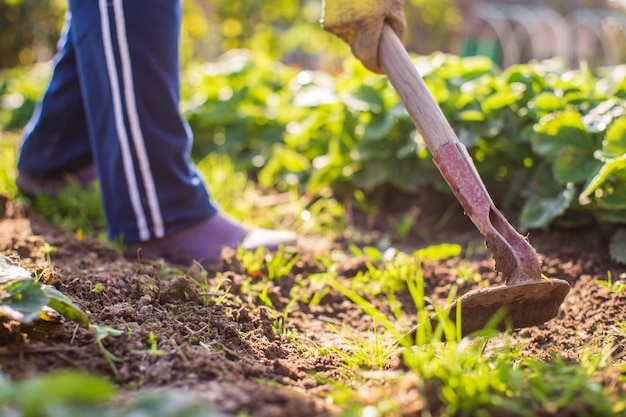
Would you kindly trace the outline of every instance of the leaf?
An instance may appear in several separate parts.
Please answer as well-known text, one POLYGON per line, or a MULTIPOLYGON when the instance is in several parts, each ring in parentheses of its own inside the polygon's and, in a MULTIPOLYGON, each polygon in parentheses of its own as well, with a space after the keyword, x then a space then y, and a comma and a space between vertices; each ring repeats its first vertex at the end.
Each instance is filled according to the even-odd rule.
POLYGON ((387 113, 380 113, 376 114, 373 114, 370 122, 366 125, 365 130, 363 137, 363 140, 370 140, 375 141, 385 139, 393 127, 395 122, 394 118, 387 113))
POLYGON ((27 380, 21 383, 17 388, 16 397, 23 409, 25 416, 54 415, 47 410, 55 409, 61 406, 65 407, 72 405, 100 404, 112 399, 116 392, 115 386, 104 377, 77 371, 58 371, 51 374, 27 380))
POLYGON ((552 92, 544 92, 539 94, 530 102, 528 106, 533 108, 538 113, 540 117, 552 112, 558 110, 562 108, 562 99, 558 97, 552 92))
POLYGON ((68 318, 75 321, 85 328, 88 324, 86 316, 69 298, 51 286, 43 285, 35 281, 33 276, 25 269, 17 265, 7 258, 0 254, 0 314, 24 324, 31 324, 42 315, 44 307, 48 306, 68 318))
POLYGON ((24 324, 32 324, 38 318, 42 308, 48 304, 48 298, 43 294, 39 285, 32 280, 22 280, 6 288, 11 291, 10 296, 1 300, 0 309, 0 314, 24 324))
POLYGON ((32 277, 31 273, 25 269, 19 266, 13 262, 8 258, 4 256, 0 255, 0 288, 2 288, 2 284, 19 279, 27 279, 32 277))
POLYGON ((446 258, 453 257, 460 255, 462 249, 460 245, 456 244, 441 244, 437 245, 434 245, 418 250, 414 252, 414 256, 419 259, 428 260, 441 260, 446 258))
POLYGON ((505 108, 510 106, 518 101, 521 95, 520 93, 515 91, 510 90, 508 91, 504 91, 498 92, 486 98, 482 103, 482 108, 484 113, 488 114, 500 109, 505 108))
POLYGON ((626 118, 622 118, 617 120, 608 128, 603 149, 608 152, 612 153, 613 155, 618 156, 623 155, 626 151, 626 118))
POLYGON ((613 236, 610 243, 609 249, 611 258, 616 261, 626 265, 626 229, 619 229, 613 236))
POLYGON ((600 198, 598 202, 599 206, 606 209, 619 210, 626 210, 626 184, 622 184, 619 186, 614 188, 610 194, 606 194, 600 198))
POLYGON ((97 342, 104 340, 107 336, 117 337, 122 335, 123 331, 104 325, 90 325, 89 327, 94 330, 94 336, 97 342))
POLYGON ((590 196, 593 192, 604 184, 604 183, 613 172, 617 170, 623 170, 626 166, 626 153, 624 155, 618 158, 606 161, 595 176, 590 179, 581 193, 579 197, 579 201, 582 205, 585 199, 590 196))
POLYGON ((536 228, 545 228, 556 218, 563 214, 567 209, 575 197, 575 188, 569 184, 566 188, 551 196, 534 195, 527 201, 522 210, 520 218, 520 229, 525 230, 536 228))
POLYGON ((532 149, 538 154, 555 158, 559 156, 565 147, 571 147, 586 150, 592 153, 595 149, 590 137, 586 130, 582 121, 582 117, 578 112, 572 111, 566 111, 559 113, 544 117, 535 127, 535 134, 531 139, 532 149))
POLYGON ((464 110, 466 111, 461 111, 457 116, 458 120, 464 122, 483 122, 485 119, 485 115, 483 112, 476 110, 464 110))
POLYGON ((87 328, 89 325, 87 317, 83 311, 70 298, 51 286, 47 285, 42 285, 42 291, 45 296, 49 298, 48 306, 60 314, 69 319, 74 321, 84 328, 87 328))
POLYGON ((599 168, 600 162, 593 157, 588 151, 577 148, 566 148, 559 157, 555 159, 553 167, 553 175, 555 180, 560 184, 564 185, 571 182, 576 183, 580 183, 585 181, 592 176, 599 168))

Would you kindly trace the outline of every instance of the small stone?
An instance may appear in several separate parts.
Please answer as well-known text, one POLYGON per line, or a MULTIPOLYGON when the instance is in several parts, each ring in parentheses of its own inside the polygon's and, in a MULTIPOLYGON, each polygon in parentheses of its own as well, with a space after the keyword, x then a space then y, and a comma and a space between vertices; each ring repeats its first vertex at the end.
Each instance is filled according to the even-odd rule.
POLYGON ((149 294, 145 294, 139 298, 138 305, 141 307, 143 307, 151 304, 152 300, 152 298, 149 294))

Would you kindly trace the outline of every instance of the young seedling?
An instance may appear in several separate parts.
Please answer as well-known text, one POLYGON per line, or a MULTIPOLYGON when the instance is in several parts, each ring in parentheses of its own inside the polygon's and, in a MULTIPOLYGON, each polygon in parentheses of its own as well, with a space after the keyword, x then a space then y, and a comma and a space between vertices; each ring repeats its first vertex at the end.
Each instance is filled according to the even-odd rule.
POLYGON ((267 278, 272 281, 278 281, 285 276, 287 276, 295 265, 300 259, 300 255, 288 254, 285 253, 285 249, 282 245, 274 254, 267 253, 265 257, 265 266, 267 270, 267 278))
POLYGON ((198 262, 194 261, 194 263, 198 266, 200 270, 200 274, 202 278, 201 280, 195 278, 191 278, 199 285, 200 291, 203 306, 208 306, 211 300, 210 295, 210 285, 208 277, 208 273, 206 269, 198 262))
POLYGON ((289 328, 287 326, 287 321, 290 310, 294 304, 298 301, 296 298, 292 298, 284 309, 283 314, 276 319, 273 324, 273 329, 275 334, 281 336, 286 336, 295 337, 297 333, 297 329, 289 328))
POLYGON ((623 279, 626 279, 626 273, 620 275, 620 279, 613 281, 612 276, 612 271, 607 271, 607 280, 595 280, 595 283, 600 286, 610 293, 616 294, 620 294, 626 290, 626 282, 623 281, 623 279))
POLYGON ((346 369, 355 372, 360 369, 375 370, 382 370, 389 361, 399 350, 397 343, 390 343, 389 338, 389 332, 385 331, 382 335, 378 333, 378 326, 374 324, 373 331, 368 334, 361 333, 357 336, 347 325, 343 324, 343 330, 348 336, 344 336, 344 333, 329 323, 329 327, 337 334, 348 347, 349 353, 337 348, 333 348, 333 351, 339 355, 343 361, 346 369))
POLYGON ((101 282, 97 282, 92 286, 90 291, 97 294, 101 292, 104 288, 104 284, 101 282))
POLYGON ((405 214, 398 220, 396 218, 392 217, 389 218, 389 223, 394 230, 401 238, 407 238, 414 229, 414 225, 416 221, 419 213, 415 210, 411 210, 410 212, 405 214))
POLYGON ((144 354, 160 356, 164 354, 164 352, 162 349, 158 349, 158 337, 151 331, 148 336, 147 343, 150 347, 148 349, 138 350, 131 350, 131 352, 137 354, 142 355, 144 354))
POLYGON ((110 336, 113 337, 117 337, 122 335, 123 331, 115 329, 109 326, 97 325, 90 325, 89 327, 94 330, 95 343, 99 348, 113 372, 117 379, 121 381, 121 377, 115 363, 124 361, 123 359, 116 356, 107 349, 103 344, 103 340, 110 336))

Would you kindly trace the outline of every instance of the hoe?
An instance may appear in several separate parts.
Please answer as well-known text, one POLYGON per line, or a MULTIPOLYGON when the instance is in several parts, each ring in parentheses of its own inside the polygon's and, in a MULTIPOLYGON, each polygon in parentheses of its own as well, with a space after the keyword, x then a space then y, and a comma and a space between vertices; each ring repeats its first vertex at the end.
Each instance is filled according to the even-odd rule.
POLYGON ((508 326, 514 329, 539 325, 555 317, 570 287, 567 281, 542 277, 538 255, 528 241, 515 230, 494 204, 467 150, 457 137, 418 73, 401 41, 389 25, 385 23, 379 46, 379 63, 396 90, 432 154, 436 166, 449 185, 465 212, 486 240, 486 245, 495 259, 495 268, 504 278, 505 284, 472 291, 460 297, 450 308, 450 318, 455 321, 460 307, 461 327, 463 336, 484 328, 498 314, 504 314, 497 327, 502 330, 508 326))

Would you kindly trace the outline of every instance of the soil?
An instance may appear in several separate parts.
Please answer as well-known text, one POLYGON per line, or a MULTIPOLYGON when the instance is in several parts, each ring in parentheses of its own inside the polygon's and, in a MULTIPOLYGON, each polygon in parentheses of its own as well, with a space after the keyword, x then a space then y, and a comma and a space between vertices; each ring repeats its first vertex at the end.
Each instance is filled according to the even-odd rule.
MULTIPOLYGON (((292 295, 310 296, 298 281, 326 269, 319 257, 331 257, 341 279, 348 279, 367 269, 367 258, 347 255, 338 258, 336 249, 347 247, 348 238, 293 249, 300 258, 288 276, 276 282, 266 280, 266 271, 247 271, 231 251, 225 251, 222 266, 205 277, 208 285, 202 288, 193 280, 205 281, 200 270, 192 270, 182 273, 166 269, 161 263, 124 258, 119 251, 103 243, 62 230, 19 203, 0 199, 0 254, 11 257, 72 298, 88 316, 90 323, 124 330, 121 336, 104 338, 104 347, 124 361, 117 364, 120 389, 130 395, 157 388, 180 388, 196 393, 228 414, 246 413, 256 417, 295 416, 332 416, 339 411, 326 397, 330 389, 324 382, 328 377, 342 379, 341 357, 331 349, 320 355, 320 347, 346 348, 329 323, 340 329, 344 324, 354 330, 372 330, 372 320, 333 288, 324 288, 320 303, 290 302, 292 295), (266 307, 258 294, 247 292, 244 283, 249 279, 269 286, 265 299, 271 300, 273 308, 266 307), (150 353, 150 340, 156 340, 161 354, 150 353), (57 249, 49 253, 47 244, 57 249)), ((608 253, 608 232, 592 225, 580 228, 533 231, 529 239, 540 255, 544 275, 569 281, 572 288, 556 318, 541 326, 515 331, 511 336, 522 345, 525 355, 548 361, 556 355, 570 362, 578 361, 582 346, 600 345, 610 339, 615 345, 614 357, 619 358, 626 345, 623 332, 615 324, 626 321, 626 293, 609 292, 595 281, 626 278, 626 266, 612 262, 608 253)), ((94 331, 78 327, 71 320, 54 323, 40 321, 30 328, 5 320, 0 328, 0 371, 11 378, 20 379, 62 368, 76 368, 117 378, 100 350, 94 343, 94 331)), ((449 198, 418 197, 413 209, 417 219, 412 235, 403 239, 393 236, 397 248, 407 251, 442 242, 462 244, 462 255, 440 261, 424 261, 425 292, 436 302, 442 302, 461 271, 480 274, 485 282, 498 283, 493 263, 478 233, 449 198)), ((392 232, 383 215, 361 221, 362 230, 368 230, 370 240, 392 232)), ((406 403, 403 415, 419 415, 421 401, 413 400, 406 403)), ((477 284, 468 280, 460 285, 461 293, 474 288, 477 284)), ((386 303, 378 297, 377 303, 384 311, 386 303)), ((313 237, 308 239, 319 243, 323 238, 313 237)))

